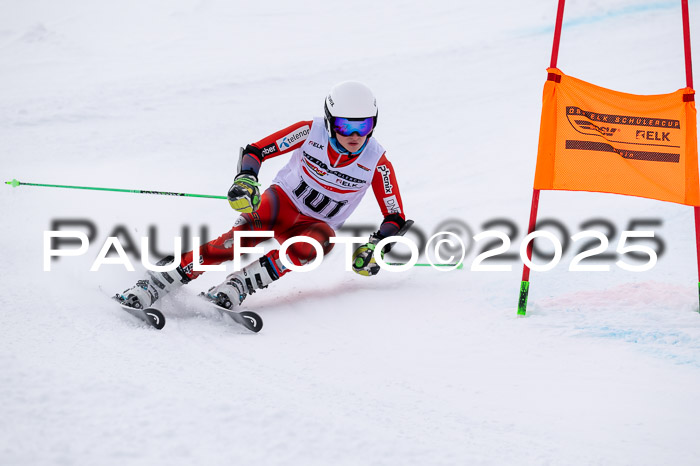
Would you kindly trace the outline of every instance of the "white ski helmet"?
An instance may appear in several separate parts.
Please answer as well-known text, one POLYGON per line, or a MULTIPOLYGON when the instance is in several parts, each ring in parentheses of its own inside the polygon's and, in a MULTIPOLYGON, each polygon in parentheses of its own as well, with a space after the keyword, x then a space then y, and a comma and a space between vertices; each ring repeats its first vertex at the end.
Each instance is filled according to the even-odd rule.
POLYGON ((377 124, 378 110, 375 97, 371 90, 365 85, 359 82, 353 81, 344 81, 334 86, 326 97, 324 106, 326 127, 331 137, 336 137, 336 133, 334 129, 334 124, 335 118, 344 118, 352 120, 360 120, 368 118, 373 118, 373 124, 372 129, 367 136, 368 138, 372 136, 373 131, 377 124))

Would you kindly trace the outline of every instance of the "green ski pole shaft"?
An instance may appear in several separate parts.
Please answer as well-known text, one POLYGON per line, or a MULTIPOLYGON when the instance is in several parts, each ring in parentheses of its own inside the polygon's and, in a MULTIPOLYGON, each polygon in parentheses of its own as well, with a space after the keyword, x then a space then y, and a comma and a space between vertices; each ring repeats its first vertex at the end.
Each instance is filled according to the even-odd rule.
POLYGON ((182 193, 161 191, 145 190, 110 188, 96 187, 78 186, 46 184, 20 182, 14 178, 12 181, 7 181, 4 183, 13 186, 11 187, 26 186, 31 186, 57 188, 90 190, 103 191, 118 192, 142 194, 148 194, 176 196, 218 199, 227 199, 227 196, 221 196, 201 194, 182 193))

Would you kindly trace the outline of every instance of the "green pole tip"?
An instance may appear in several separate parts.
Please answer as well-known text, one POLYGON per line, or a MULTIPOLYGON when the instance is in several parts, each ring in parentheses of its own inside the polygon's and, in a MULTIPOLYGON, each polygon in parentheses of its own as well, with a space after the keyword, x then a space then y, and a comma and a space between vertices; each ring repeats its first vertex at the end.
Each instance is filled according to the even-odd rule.
POLYGON ((18 180, 14 179, 11 181, 7 181, 6 184, 8 184, 12 186, 12 187, 16 187, 20 185, 21 184, 18 180))
POLYGON ((520 293, 519 297, 517 313, 518 316, 525 316, 526 314, 527 303, 529 291, 529 281, 521 281, 520 293))

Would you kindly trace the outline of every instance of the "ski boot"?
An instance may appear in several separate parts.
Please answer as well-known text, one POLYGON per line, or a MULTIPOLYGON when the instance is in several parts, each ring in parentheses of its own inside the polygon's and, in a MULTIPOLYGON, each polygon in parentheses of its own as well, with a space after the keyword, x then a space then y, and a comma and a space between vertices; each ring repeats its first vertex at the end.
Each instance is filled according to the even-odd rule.
POLYGON ((287 270, 283 267, 278 258, 278 253, 276 250, 271 252, 252 263, 242 269, 227 276, 224 282, 210 289, 205 293, 201 293, 200 296, 217 305, 229 310, 236 306, 240 305, 249 294, 253 294, 257 290, 265 288, 271 283, 279 279, 287 270))
MULTIPOLYGON (((158 299, 168 293, 191 281, 191 280, 179 265, 177 268, 168 272, 157 272, 149 271, 146 278, 138 281, 134 286, 126 290, 122 293, 117 293, 115 299, 124 305, 138 309, 144 309, 149 307, 158 299)), ((173 262, 173 256, 168 256, 157 263, 156 266, 162 266, 173 262)))

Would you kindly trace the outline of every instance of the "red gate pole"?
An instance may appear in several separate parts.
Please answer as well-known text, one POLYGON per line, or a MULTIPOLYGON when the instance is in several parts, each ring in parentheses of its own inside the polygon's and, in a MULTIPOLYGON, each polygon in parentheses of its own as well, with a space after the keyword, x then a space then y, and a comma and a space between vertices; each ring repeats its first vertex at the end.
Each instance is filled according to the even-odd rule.
MULTIPOLYGON (((564 10, 565 0, 559 0, 556 19, 554 35, 551 60, 550 63, 550 68, 555 68, 557 64, 561 32, 563 17, 564 10)), ((686 8, 687 6, 687 0, 686 1, 686 8)))
MULTIPOLYGON (((692 63, 691 53, 690 32, 689 20, 688 1, 686 0, 681 0, 683 28, 684 44, 685 58, 686 80, 687 87, 693 88, 692 63)), ((698 267, 698 282, 699 304, 700 302, 700 206, 694 206, 695 227, 696 237, 696 247, 698 267)))
MULTIPOLYGON (((555 68, 557 64, 564 10, 565 0, 559 0, 556 19, 551 58, 550 64, 550 68, 555 68)), ((526 315, 527 302, 529 291, 529 284, 530 268, 525 264, 523 264, 523 272, 521 282, 518 304, 517 314, 522 316, 526 315)), ((533 189, 532 202, 528 230, 528 234, 532 233, 535 229, 539 202, 540 189, 533 189)), ((528 261, 532 259, 533 240, 527 245, 527 255, 528 261)), ((699 266, 699 291, 700 289, 700 264, 699 266)), ((700 248, 698 251, 698 259, 700 262, 700 248)), ((700 215, 700 211, 696 210, 696 215, 700 215)))
POLYGON ((688 1, 686 0, 681 0, 682 5, 683 27, 684 43, 685 57, 686 77, 687 87, 693 88, 692 63, 691 53, 690 32, 689 22, 688 1))

